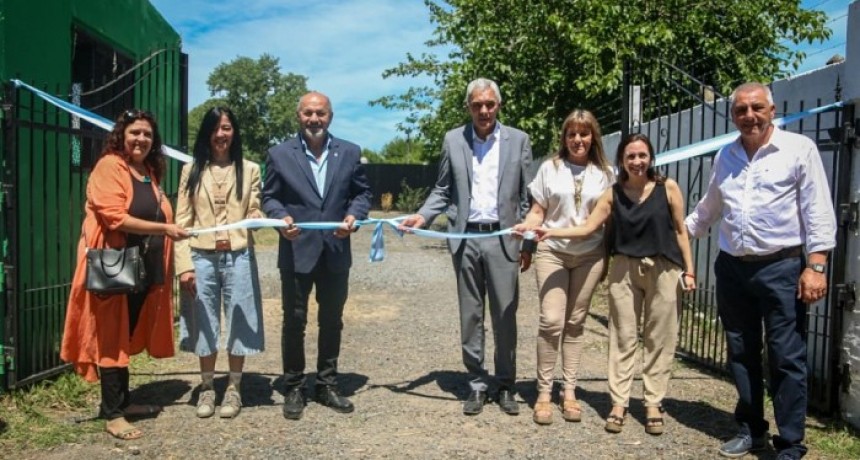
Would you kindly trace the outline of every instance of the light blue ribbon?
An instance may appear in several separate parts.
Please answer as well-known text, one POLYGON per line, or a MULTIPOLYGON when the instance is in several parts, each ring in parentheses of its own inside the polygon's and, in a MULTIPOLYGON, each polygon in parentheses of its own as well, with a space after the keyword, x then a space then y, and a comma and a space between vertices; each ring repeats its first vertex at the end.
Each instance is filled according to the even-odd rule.
MULTIPOLYGON (((385 219, 371 218, 355 221, 354 226, 357 227, 375 225, 372 236, 369 261, 376 262, 384 260, 385 253, 384 246, 384 226, 390 226, 401 238, 405 232, 401 231, 398 227, 407 216, 400 217, 385 219)), ((254 219, 245 219, 234 223, 204 228, 192 229, 188 232, 192 235, 240 229, 285 228, 289 225, 280 219, 256 218, 254 219)), ((490 233, 451 233, 415 228, 407 232, 420 236, 439 239, 470 239, 496 237, 511 234, 514 229, 508 228, 490 233)), ((335 230, 345 228, 343 222, 306 222, 304 223, 293 223, 294 226, 304 230, 335 230)))

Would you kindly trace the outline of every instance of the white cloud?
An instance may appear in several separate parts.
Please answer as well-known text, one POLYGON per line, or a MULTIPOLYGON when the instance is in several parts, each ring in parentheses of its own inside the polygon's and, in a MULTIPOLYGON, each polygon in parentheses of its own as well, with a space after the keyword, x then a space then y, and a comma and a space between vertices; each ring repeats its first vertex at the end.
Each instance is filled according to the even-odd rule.
POLYGON ((282 71, 308 76, 308 87, 325 93, 330 97, 337 115, 331 130, 338 135, 372 149, 377 149, 397 135, 395 124, 403 119, 403 114, 369 106, 368 101, 386 95, 403 92, 410 86, 427 84, 425 80, 395 78, 382 79, 382 71, 404 60, 407 52, 419 54, 428 50, 423 43, 431 38, 433 29, 426 7, 419 0, 344 0, 321 3, 269 0, 231 0, 217 3, 195 0, 177 2, 173 0, 151 0, 153 4, 183 38, 183 50, 189 54, 189 103, 192 108, 210 96, 205 81, 215 66, 241 55, 255 58, 266 52, 279 58, 282 71))

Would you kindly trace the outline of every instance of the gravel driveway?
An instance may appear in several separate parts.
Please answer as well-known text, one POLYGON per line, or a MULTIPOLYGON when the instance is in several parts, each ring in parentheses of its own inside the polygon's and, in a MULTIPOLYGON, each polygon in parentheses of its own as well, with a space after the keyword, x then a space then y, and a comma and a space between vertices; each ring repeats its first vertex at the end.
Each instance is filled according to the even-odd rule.
MULTIPOLYGON (((518 396, 522 403, 520 416, 507 416, 495 405, 487 406, 482 414, 470 418, 461 413, 461 401, 469 391, 460 356, 455 285, 450 258, 443 242, 411 236, 400 239, 387 229, 387 255, 384 263, 367 262, 370 229, 363 229, 353 237, 354 258, 340 364, 342 388, 355 404, 356 412, 344 416, 311 401, 299 422, 282 418, 283 386, 281 381, 279 281, 275 263, 276 248, 257 248, 266 310, 266 353, 249 358, 243 383, 244 409, 236 420, 197 419, 194 414, 197 392, 196 357, 185 353, 158 363, 155 380, 133 390, 133 400, 160 403, 166 408, 158 417, 136 422, 146 436, 133 442, 119 442, 100 432, 51 450, 24 453, 31 458, 288 458, 409 458, 432 459, 463 458, 715 458, 718 444, 733 434, 732 408, 735 394, 731 384, 677 363, 665 406, 667 410, 666 434, 656 437, 644 433, 644 409, 641 404, 641 380, 634 384, 631 413, 621 435, 604 433, 603 418, 611 407, 606 388, 606 298, 597 296, 586 326, 586 344, 577 395, 583 404, 583 423, 565 423, 556 412, 554 425, 540 426, 533 423, 535 346, 537 315, 537 295, 533 271, 522 275, 519 313, 518 396)), ((309 365, 315 364, 316 350, 315 308, 313 304, 306 341, 309 365)), ((226 371, 226 359, 219 357, 218 371, 226 371)), ((215 379, 221 395, 226 376, 215 379)))

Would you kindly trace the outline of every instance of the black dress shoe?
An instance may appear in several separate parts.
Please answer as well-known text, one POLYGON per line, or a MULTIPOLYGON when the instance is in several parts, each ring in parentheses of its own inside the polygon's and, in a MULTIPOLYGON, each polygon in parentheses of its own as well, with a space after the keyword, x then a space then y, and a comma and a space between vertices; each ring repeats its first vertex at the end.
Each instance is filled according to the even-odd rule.
POLYGON ((486 391, 474 390, 470 394, 464 404, 463 409, 463 413, 466 415, 476 415, 482 413, 483 406, 486 402, 487 398, 486 391))
POLYGON ((283 407, 283 414, 285 418, 293 420, 299 420, 302 416, 303 411, 306 403, 304 394, 300 385, 295 387, 289 388, 288 387, 283 407))
POLYGON ((509 415, 519 415, 519 406, 515 398, 513 391, 508 389, 500 389, 498 396, 498 401, 499 405, 503 412, 509 415))
POLYGON ((315 397, 317 402, 334 410, 341 413, 350 413, 354 411, 354 406, 348 399, 340 394, 335 386, 325 385, 317 385, 315 397))

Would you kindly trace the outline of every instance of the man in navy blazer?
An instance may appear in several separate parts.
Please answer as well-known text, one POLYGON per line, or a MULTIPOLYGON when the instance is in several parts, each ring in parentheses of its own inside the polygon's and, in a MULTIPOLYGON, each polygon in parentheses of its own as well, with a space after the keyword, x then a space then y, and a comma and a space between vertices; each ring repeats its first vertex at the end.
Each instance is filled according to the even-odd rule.
POLYGON ((297 109, 300 131, 297 136, 270 149, 267 155, 262 207, 268 217, 284 220, 289 226, 280 230, 278 265, 281 277, 283 318, 282 335, 282 358, 286 392, 283 412, 286 419, 300 419, 306 403, 304 392, 305 370, 304 338, 307 319, 309 293, 315 285, 318 316, 319 333, 315 399, 320 403, 342 413, 354 411, 353 403, 339 393, 337 386, 337 364, 341 340, 343 308, 347 298, 349 271, 351 265, 350 234, 356 230, 355 221, 366 218, 371 204, 371 190, 360 160, 360 147, 331 135, 328 131, 333 115, 330 100, 323 93, 311 92, 301 98, 297 109), (293 223, 320 222, 342 222, 336 231, 301 231, 293 223))

